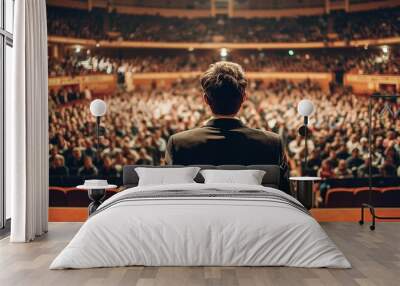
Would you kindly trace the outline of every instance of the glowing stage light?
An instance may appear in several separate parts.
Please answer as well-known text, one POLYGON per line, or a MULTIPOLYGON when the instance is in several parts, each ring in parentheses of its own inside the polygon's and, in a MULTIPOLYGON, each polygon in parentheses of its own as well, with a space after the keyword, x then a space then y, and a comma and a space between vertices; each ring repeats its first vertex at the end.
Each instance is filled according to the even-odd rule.
POLYGON ((294 55, 294 51, 293 50, 289 50, 288 52, 289 56, 293 56, 294 55))
POLYGON ((221 58, 223 58, 227 57, 228 53, 228 50, 225 48, 221 48, 220 50, 220 54, 221 58))
POLYGON ((79 46, 78 45, 75 49, 76 54, 77 53, 80 53, 81 51, 81 47, 79 46))
POLYGON ((381 49, 384 54, 388 54, 389 52, 389 47, 386 45, 385 45, 381 47, 381 49))

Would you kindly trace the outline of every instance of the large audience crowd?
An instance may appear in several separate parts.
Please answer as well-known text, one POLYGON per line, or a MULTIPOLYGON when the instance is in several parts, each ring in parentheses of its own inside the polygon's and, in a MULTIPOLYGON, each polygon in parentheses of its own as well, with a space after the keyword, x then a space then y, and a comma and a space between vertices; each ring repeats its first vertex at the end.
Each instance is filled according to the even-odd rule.
MULTIPOLYGON (((374 176, 394 177, 400 175, 400 120, 399 103, 391 104, 392 112, 383 113, 388 102, 378 101, 373 107, 373 161, 368 160, 368 100, 343 87, 331 87, 330 91, 324 90, 313 81, 294 82, 279 80, 272 82, 250 81, 248 89, 248 98, 240 112, 240 119, 249 127, 276 132, 283 138, 290 161, 291 174, 317 176, 327 179, 366 178, 370 167, 374 176), (308 146, 309 156, 307 164, 303 163, 305 144, 298 132, 303 120, 297 113, 297 103, 304 98, 312 100, 317 111, 310 119, 311 139, 308 146)), ((122 83, 112 94, 104 95, 108 108, 107 113, 102 119, 100 146, 96 145, 96 123, 89 110, 89 101, 94 97, 89 89, 69 86, 49 90, 49 143, 50 177, 57 178, 74 176, 83 177, 121 177, 123 166, 129 164, 164 164, 167 139, 174 133, 200 126, 210 118, 210 112, 204 105, 198 79, 182 79, 172 83, 154 83, 150 86, 135 86, 133 90, 127 92, 122 83)), ((346 40, 400 36, 400 8, 388 9, 348 14, 342 13, 320 16, 272 19, 247 19, 218 17, 201 19, 167 18, 159 16, 125 15, 94 8, 91 12, 48 6, 48 35, 54 35, 101 40, 174 41, 184 42, 289 42, 330 41, 332 33, 338 35, 333 38, 346 40)), ((231 60, 241 64, 246 71, 269 72, 333 72, 337 71, 361 74, 400 74, 400 52, 396 46, 382 48, 365 47, 343 50, 320 49, 316 51, 230 51, 223 59, 231 60)), ((162 54, 143 53, 132 56, 119 53, 114 56, 102 54, 101 48, 68 53, 60 58, 49 58, 49 77, 94 74, 117 74, 120 84, 127 73, 204 71, 211 63, 221 59, 220 51, 201 52, 197 51, 162 54)))
MULTIPOLYGON (((95 122, 89 111, 89 101, 79 100, 70 105, 54 104, 49 113, 50 161, 50 176, 97 176, 116 177, 121 176, 122 167, 127 164, 163 164, 167 141, 170 135, 177 132, 200 126, 210 117, 210 113, 203 103, 200 89, 197 80, 181 80, 169 85, 153 85, 148 87, 140 86, 129 92, 120 90, 105 98, 108 106, 107 114, 103 118, 99 149, 96 149, 95 130, 95 122)), ((266 83, 255 81, 250 82, 248 90, 249 97, 240 113, 240 118, 250 127, 277 132, 284 140, 290 161, 292 175, 300 174, 301 170, 308 175, 317 175, 323 178, 340 178, 367 177, 369 168, 368 153, 368 99, 354 95, 346 88, 334 88, 330 92, 324 91, 315 82, 307 81, 297 83, 281 80, 276 82, 266 83), (302 118, 297 114, 296 105, 303 97, 313 101, 317 111, 310 117, 311 138, 309 145, 310 156, 306 167, 302 162, 304 151, 304 140, 298 134, 298 129, 302 124, 302 118)), ((374 176, 400 176, 400 138, 399 133, 400 121, 395 120, 396 115, 381 112, 385 102, 377 102, 373 108, 375 115, 373 121, 373 152, 372 171, 374 176)), ((395 113, 399 108, 395 106, 391 107, 395 113)))
MULTIPOLYGON (((280 52, 257 51, 241 52, 234 52, 228 55, 226 59, 239 63, 248 71, 263 72, 333 72, 339 70, 360 74, 398 74, 400 70, 400 53, 397 46, 384 46, 385 53, 381 48, 358 49, 331 51, 324 50, 315 52, 307 51, 295 51, 291 50, 280 52)), ((98 54, 76 53, 67 54, 59 59, 49 58, 49 73, 50 77, 59 76, 72 76, 99 73, 106 73, 110 74, 131 72, 132 73, 161 72, 176 72, 203 71, 212 63, 220 59, 220 55, 214 51, 199 53, 187 51, 176 54, 148 54, 133 56, 116 57, 102 56, 98 54)))
POLYGON ((119 14, 114 11, 108 11, 101 9, 93 9, 89 12, 84 10, 48 7, 48 30, 50 35, 97 39, 108 39, 113 40, 117 39, 141 41, 208 42, 222 41, 231 42, 296 42, 319 41, 330 41, 331 35, 336 34, 336 38, 346 40, 398 36, 400 32, 400 27, 398 23, 400 15, 400 8, 395 8, 353 13, 334 13, 330 15, 314 16, 305 16, 285 18, 229 18, 225 17, 189 19, 185 18, 142 15, 119 14))

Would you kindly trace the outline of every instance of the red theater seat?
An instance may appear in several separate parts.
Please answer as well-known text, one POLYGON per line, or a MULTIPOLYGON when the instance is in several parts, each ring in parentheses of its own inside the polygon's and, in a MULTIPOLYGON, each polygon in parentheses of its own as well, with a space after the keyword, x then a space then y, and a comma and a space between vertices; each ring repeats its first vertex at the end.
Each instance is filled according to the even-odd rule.
POLYGON ((70 188, 66 193, 66 195, 69 207, 88 207, 89 203, 90 205, 90 200, 88 197, 87 191, 85 190, 81 190, 73 188, 70 188))
POLYGON ((381 205, 379 206, 386 207, 398 207, 400 204, 400 186, 396 187, 390 187, 382 188, 381 190, 382 194, 381 201, 381 205))
POLYGON ((351 188, 333 188, 329 190, 328 191, 326 196, 325 205, 328 208, 352 207, 353 205, 354 196, 353 191, 355 190, 351 188))
POLYGON ((381 206, 381 204, 382 194, 381 189, 376 188, 372 188, 371 199, 371 203, 369 200, 369 195, 370 197, 369 191, 369 187, 360 187, 362 188, 358 188, 354 189, 354 197, 353 206, 356 207, 361 207, 362 202, 363 203, 370 203, 375 206, 381 206))
POLYGON ((65 188, 59 187, 49 187, 49 206, 52 207, 64 207, 68 206, 67 199, 65 191, 65 188))

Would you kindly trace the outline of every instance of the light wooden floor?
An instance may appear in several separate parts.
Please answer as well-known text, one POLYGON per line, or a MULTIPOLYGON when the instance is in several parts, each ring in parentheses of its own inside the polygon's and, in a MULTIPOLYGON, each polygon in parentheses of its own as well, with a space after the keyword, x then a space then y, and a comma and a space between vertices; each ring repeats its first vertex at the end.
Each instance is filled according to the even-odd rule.
POLYGON ((324 228, 353 265, 353 269, 348 270, 330 269, 310 269, 279 267, 140 267, 110 268, 79 270, 48 270, 48 266, 81 226, 81 223, 50 223, 50 230, 48 234, 32 243, 26 244, 10 244, 7 238, 0 241, 0 286, 37 285, 67 286, 96 285, 125 285, 148 286, 163 285, 170 286, 191 285, 195 286, 218 285, 234 286, 289 285, 378 285, 386 286, 395 285, 400 285, 400 223, 379 223, 375 232, 371 232, 366 225, 362 227, 355 223, 322 223, 324 228))

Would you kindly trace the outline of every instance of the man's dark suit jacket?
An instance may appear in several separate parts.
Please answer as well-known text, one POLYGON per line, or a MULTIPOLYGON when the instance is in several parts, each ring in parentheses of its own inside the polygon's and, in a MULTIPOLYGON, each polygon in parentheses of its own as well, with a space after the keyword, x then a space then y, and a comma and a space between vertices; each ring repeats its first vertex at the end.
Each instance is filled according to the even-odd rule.
POLYGON ((173 135, 169 138, 167 146, 166 160, 168 164, 181 165, 207 164, 212 165, 279 165, 281 169, 281 175, 279 188, 285 192, 290 193, 288 177, 288 166, 281 138, 276 134, 246 127, 239 119, 231 118, 217 118, 211 120, 203 127, 181 132, 173 135))

